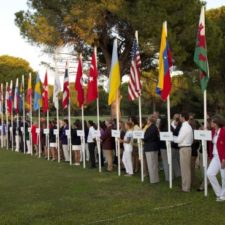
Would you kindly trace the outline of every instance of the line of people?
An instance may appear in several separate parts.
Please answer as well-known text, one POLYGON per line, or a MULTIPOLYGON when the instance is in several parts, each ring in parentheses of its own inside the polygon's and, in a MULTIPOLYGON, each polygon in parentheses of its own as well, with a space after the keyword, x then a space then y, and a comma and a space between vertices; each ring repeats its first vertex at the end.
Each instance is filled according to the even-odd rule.
MULTIPOLYGON (((131 176, 135 173, 140 172, 140 154, 138 146, 138 140, 133 138, 133 130, 144 130, 143 148, 144 152, 143 157, 144 173, 144 177, 149 176, 150 183, 159 183, 159 172, 162 168, 164 172, 165 180, 169 182, 169 168, 166 141, 160 141, 160 132, 168 131, 167 119, 156 112, 147 119, 143 118, 142 121, 143 126, 139 128, 139 121, 137 117, 130 117, 125 123, 120 120, 120 145, 122 162, 121 166, 125 171, 125 176, 131 176)), ((197 183, 195 174, 197 163, 201 170, 203 176, 203 161, 202 146, 200 141, 194 139, 193 130, 203 129, 203 125, 196 120, 193 115, 185 113, 174 114, 171 124, 171 128, 174 138, 172 145, 172 159, 173 179, 181 177, 182 192, 189 192, 192 186, 196 187, 197 183)), ((212 131, 212 141, 207 141, 207 147, 209 159, 209 167, 207 173, 210 182, 216 194, 218 202, 225 200, 225 132, 223 119, 220 115, 207 119, 208 124, 207 129, 212 131), (216 174, 221 171, 222 185, 217 182, 216 174)), ((8 125, 9 129, 7 129, 6 122, 1 123, 3 134, 1 140, 1 146, 6 146, 8 139, 8 145, 11 149, 12 144, 16 147, 16 151, 24 152, 23 140, 25 134, 26 146, 25 151, 31 155, 30 140, 30 136, 32 139, 34 154, 38 155, 39 151, 39 140, 37 132, 38 125, 36 121, 33 123, 29 133, 30 122, 26 119, 25 126, 25 132, 22 133, 23 121, 15 119, 13 123, 9 120, 8 125)), ((118 160, 116 152, 115 139, 112 135, 112 130, 116 128, 116 121, 110 120, 100 122, 100 142, 101 149, 100 153, 102 167, 106 166, 105 171, 112 172, 118 164, 118 160)), ((68 120, 66 119, 60 121, 59 133, 60 147, 59 155, 55 130, 57 130, 57 119, 49 121, 49 139, 50 157, 53 162, 59 158, 66 162, 70 162, 70 156, 67 129, 69 130, 68 120)), ((96 168, 98 161, 98 152, 96 142, 95 132, 97 128, 95 123, 90 120, 85 123, 84 135, 85 143, 85 157, 89 164, 90 168, 96 168)), ((83 160, 81 137, 78 134, 78 130, 82 129, 81 121, 77 119, 72 125, 71 129, 72 161, 75 166, 79 166, 83 160)), ((44 134, 47 124, 45 119, 41 119, 40 139, 41 155, 47 158, 48 156, 46 135, 44 134)), ((204 184, 202 180, 198 187, 198 191, 204 191, 204 184)))

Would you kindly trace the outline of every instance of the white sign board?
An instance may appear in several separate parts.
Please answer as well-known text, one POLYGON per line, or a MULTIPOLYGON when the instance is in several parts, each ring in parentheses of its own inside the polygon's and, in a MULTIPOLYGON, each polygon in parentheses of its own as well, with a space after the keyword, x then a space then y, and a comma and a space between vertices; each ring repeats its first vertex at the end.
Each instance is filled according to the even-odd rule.
POLYGON ((211 141, 212 139, 212 135, 211 131, 207 130, 194 130, 194 139, 199 140, 211 141))
POLYGON ((136 139, 143 139, 144 137, 144 132, 141 130, 137 130, 133 131, 133 138, 136 139))
POLYGON ((39 134, 40 134, 40 128, 36 128, 36 133, 39 134))
POLYGON ((70 136, 70 130, 68 128, 66 131, 66 134, 69 138, 70 136))
POLYGON ((163 141, 173 141, 174 140, 172 132, 160 132, 160 140, 163 141))
POLYGON ((116 138, 120 138, 120 130, 112 130, 112 137, 116 138))
POLYGON ((49 134, 49 129, 45 129, 43 130, 44 134, 47 134, 45 135, 49 134))
POLYGON ((11 128, 13 127, 10 127, 10 131, 11 133, 13 129, 11 128))
POLYGON ((54 129, 53 131, 54 135, 58 135, 58 129, 54 129))
POLYGON ((77 130, 77 136, 82 137, 84 137, 84 134, 83 130, 77 130))
POLYGON ((96 132, 95 130, 93 134, 95 138, 100 138, 101 136, 101 134, 99 130, 96 130, 96 132))

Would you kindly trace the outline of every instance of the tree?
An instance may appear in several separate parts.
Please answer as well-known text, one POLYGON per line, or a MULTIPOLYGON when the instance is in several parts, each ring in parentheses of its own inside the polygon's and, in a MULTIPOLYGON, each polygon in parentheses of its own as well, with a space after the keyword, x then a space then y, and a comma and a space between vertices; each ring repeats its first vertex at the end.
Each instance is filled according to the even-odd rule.
POLYGON ((24 75, 26 81, 29 74, 30 73, 34 74, 34 72, 32 68, 30 67, 29 62, 28 62, 25 60, 24 59, 6 55, 2 55, 1 57, 0 55, 0 83, 11 82, 9 81, 14 80, 18 77, 19 78, 21 78, 22 75, 24 75))

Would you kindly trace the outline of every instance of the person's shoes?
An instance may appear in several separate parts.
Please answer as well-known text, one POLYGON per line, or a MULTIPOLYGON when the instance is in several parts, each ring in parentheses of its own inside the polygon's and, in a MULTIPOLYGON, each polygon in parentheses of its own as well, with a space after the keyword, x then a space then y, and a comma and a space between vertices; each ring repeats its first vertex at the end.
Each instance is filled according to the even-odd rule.
POLYGON ((204 191, 204 188, 200 187, 196 189, 198 190, 196 191, 200 192, 204 191))
POLYGON ((80 163, 74 163, 75 166, 80 166, 80 163))
POLYGON ((126 174, 123 176, 129 177, 133 176, 133 174, 126 174))
POLYGON ((221 202, 225 201, 225 197, 217 197, 216 200, 217 202, 221 202))

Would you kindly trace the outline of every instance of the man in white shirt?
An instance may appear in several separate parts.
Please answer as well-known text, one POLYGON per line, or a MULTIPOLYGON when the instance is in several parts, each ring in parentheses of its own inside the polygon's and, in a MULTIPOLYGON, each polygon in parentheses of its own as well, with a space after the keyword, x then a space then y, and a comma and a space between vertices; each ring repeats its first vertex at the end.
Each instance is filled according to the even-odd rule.
POLYGON ((192 151, 191 146, 193 142, 193 130, 188 121, 189 119, 189 115, 186 113, 182 113, 180 116, 180 117, 182 124, 179 134, 177 138, 177 142, 180 150, 179 149, 180 157, 181 176, 182 180, 182 191, 187 192, 189 192, 191 187, 191 155, 192 151))

